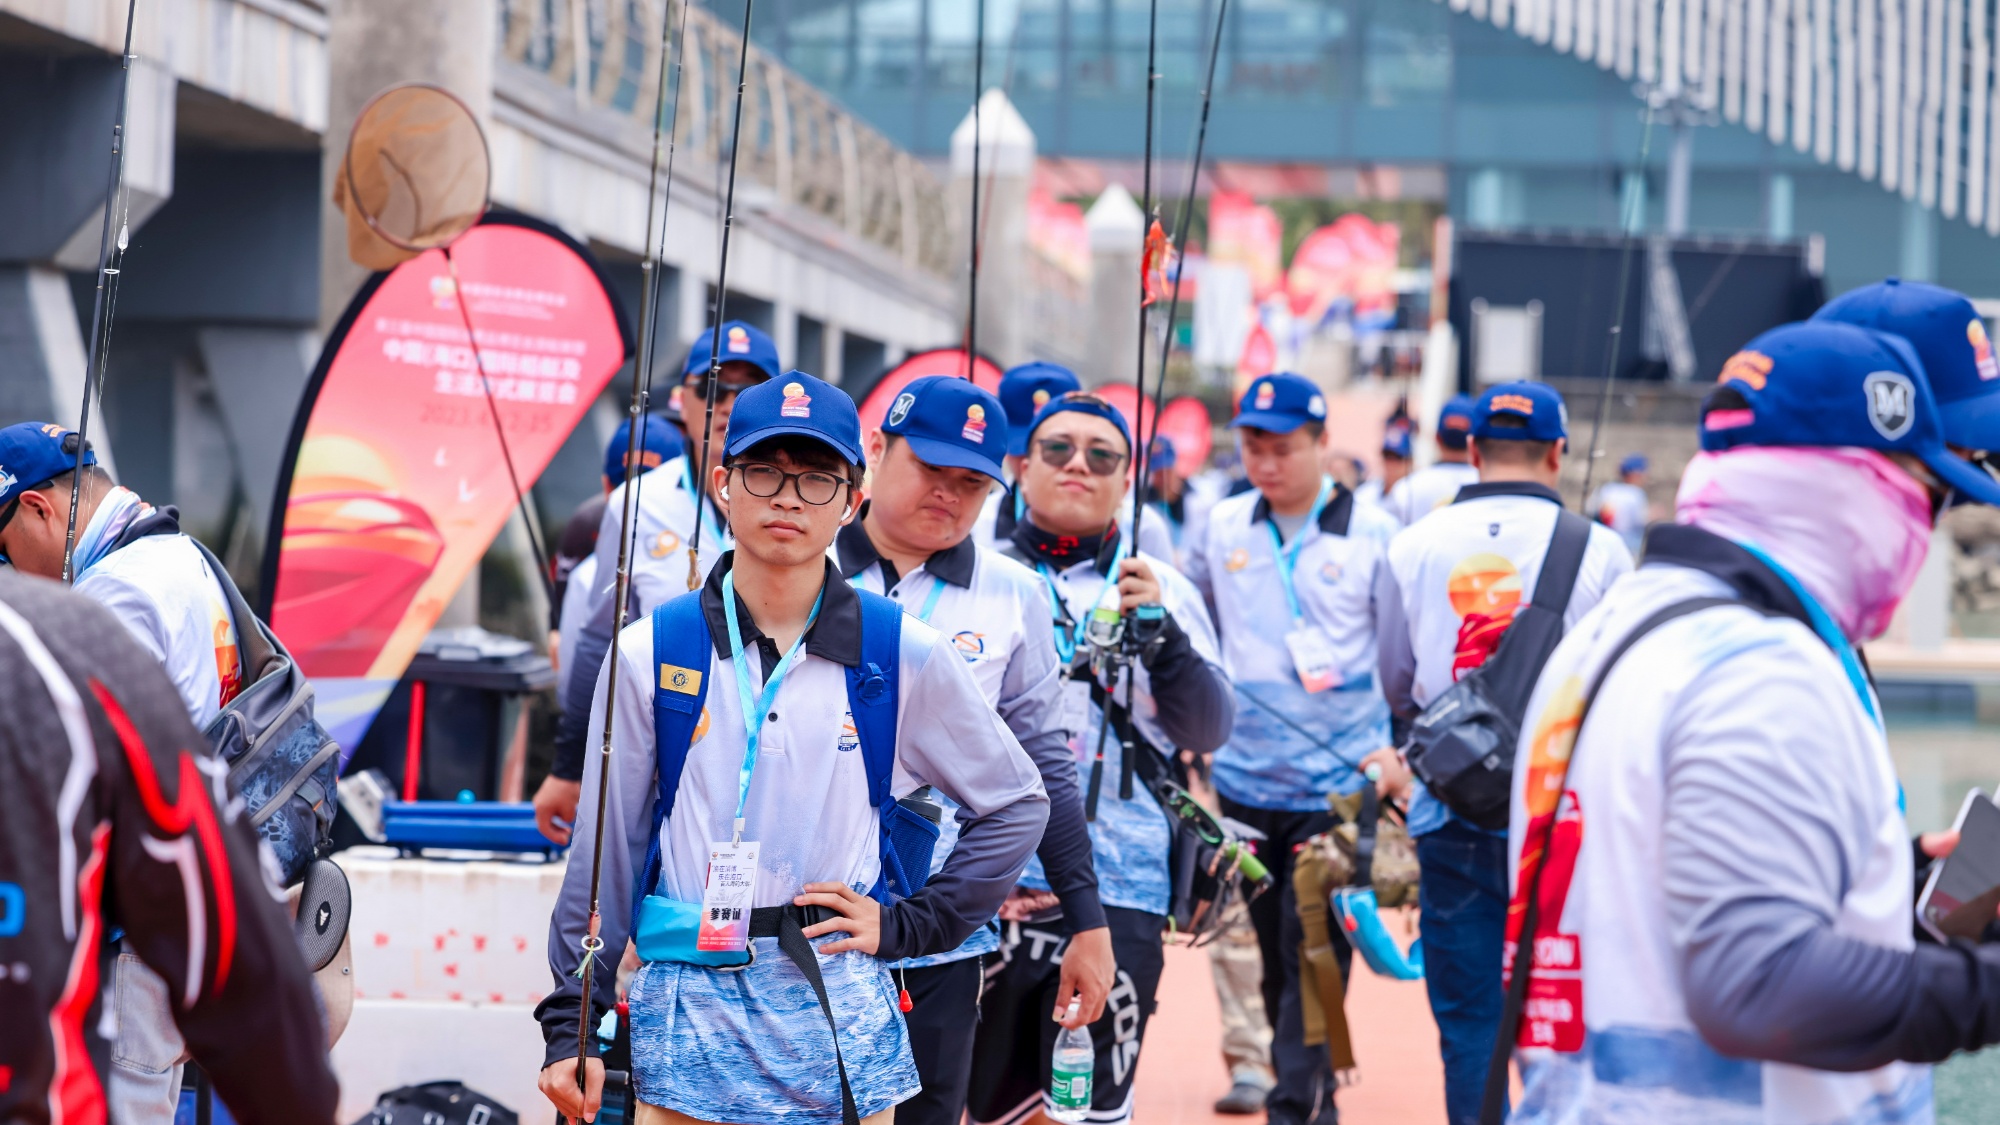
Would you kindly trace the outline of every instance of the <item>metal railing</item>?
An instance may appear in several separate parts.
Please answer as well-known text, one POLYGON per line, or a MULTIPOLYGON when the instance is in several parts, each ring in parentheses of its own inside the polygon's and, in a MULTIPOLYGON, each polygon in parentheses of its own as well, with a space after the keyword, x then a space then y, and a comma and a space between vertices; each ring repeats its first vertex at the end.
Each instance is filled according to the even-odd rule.
MULTIPOLYGON (((780 202, 812 212, 927 272, 946 277, 952 269, 951 243, 943 188, 923 165, 753 44, 748 54, 739 175, 770 190, 780 202)), ((662 19, 680 21, 682 0, 498 0, 501 57, 546 75, 555 83, 576 90, 579 101, 635 119, 650 130, 656 101, 662 19)), ((676 140, 682 160, 714 168, 726 159, 740 36, 698 4, 690 11, 676 140)))

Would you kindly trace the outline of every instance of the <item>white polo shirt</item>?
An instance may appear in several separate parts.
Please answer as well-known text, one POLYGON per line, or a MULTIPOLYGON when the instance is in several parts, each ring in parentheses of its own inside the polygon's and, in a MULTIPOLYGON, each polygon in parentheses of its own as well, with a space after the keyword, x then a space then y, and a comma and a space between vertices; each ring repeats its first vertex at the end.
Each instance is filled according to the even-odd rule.
POLYGON ((74 589, 109 609, 141 645, 159 661, 181 697, 197 730, 205 728, 245 685, 238 636, 224 592, 200 552, 184 534, 161 534, 142 537, 106 555, 78 576, 74 589))
MULTIPOLYGON (((639 499, 634 518, 635 540, 631 560, 631 590, 640 615, 689 590, 687 554, 697 521, 702 521, 699 582, 734 543, 726 520, 703 492, 699 506, 690 488, 691 458, 681 455, 637 477, 639 499)), ((609 494, 593 555, 596 562, 585 621, 598 614, 614 591, 626 484, 621 483, 609 494)))
POLYGON ((1451 503, 1460 488, 1479 481, 1477 470, 1469 463, 1441 462, 1408 474, 1390 489, 1383 502, 1386 510, 1406 528, 1432 512, 1451 503))

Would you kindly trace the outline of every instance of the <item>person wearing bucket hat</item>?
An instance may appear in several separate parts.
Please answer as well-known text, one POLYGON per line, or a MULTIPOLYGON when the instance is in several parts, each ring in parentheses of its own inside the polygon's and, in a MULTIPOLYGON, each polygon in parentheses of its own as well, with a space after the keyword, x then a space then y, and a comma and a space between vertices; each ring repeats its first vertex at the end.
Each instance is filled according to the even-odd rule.
POLYGON ((1437 448, 1437 461, 1428 467, 1411 472, 1388 490, 1384 507, 1406 528, 1431 512, 1449 503, 1460 487, 1478 482, 1478 474, 1471 464, 1468 443, 1472 431, 1474 400, 1466 395, 1455 395, 1441 408, 1434 437, 1437 448))
MULTIPOLYGON (((1922 564, 1937 515, 1949 501, 2000 503, 2000 484, 1948 447, 1946 420, 1915 351, 1905 339, 1829 319, 1782 326, 1755 338, 1727 361, 1700 409, 1700 452, 1681 479, 1675 521, 1649 530, 1642 567, 1618 583, 1545 665, 1522 727, 1512 818, 1517 932, 1514 1005, 1538 996, 1536 1018, 1518 1023, 1525 1092, 1515 1114, 1528 1120, 1687 1119, 1841 1122, 1930 1122, 1934 1114, 1929 1063, 2000 1040, 2000 945, 1914 943, 1913 852, 1875 691, 1856 646, 1882 633, 1922 564)), ((1981 421, 1959 435, 1974 449, 2000 445, 2000 426, 1981 421)), ((1950 837, 1919 842, 1927 856, 1956 844, 1950 837)))
MULTIPOLYGON (((1027 502, 1018 523, 1002 510, 1008 533, 1000 552, 1036 572, 1040 613, 1050 622, 1057 667, 1063 676, 1060 719, 1072 761, 1091 761, 1080 777, 1099 890, 1119 979, 1100 1017, 1088 1025, 1096 1057, 1090 1093, 1091 1121, 1113 1125, 1130 1118, 1135 1068, 1164 966, 1163 932, 1175 904, 1169 816, 1140 774, 1179 749, 1205 755, 1227 737, 1233 706, 1210 619, 1199 592, 1165 557, 1132 550, 1116 514, 1130 503, 1133 442, 1127 420, 1111 404, 1088 392, 1071 392, 1048 400, 1030 423, 1026 458, 1016 485, 1027 502), (1114 670, 1094 667, 1088 624, 1101 606, 1115 622, 1161 612, 1161 633, 1129 665, 1130 688, 1110 695, 1114 670), (1125 747, 1133 748, 1132 773, 1125 773, 1125 747)), ((1009 930, 1001 968, 989 977, 975 1040, 968 1106, 972 1122, 1022 1121, 1050 1108, 1052 1045, 1068 994, 1067 949, 1087 950, 1090 918, 1072 916, 1057 894, 1055 874, 1038 858, 1023 872, 1015 895, 1001 911, 1009 930)))
MULTIPOLYGON (((704 448, 699 429, 708 422, 708 468, 720 463, 733 409, 741 392, 777 377, 782 371, 775 345, 766 333, 743 321, 726 321, 718 333, 707 327, 697 336, 682 367, 682 380, 668 392, 662 413, 679 427, 684 451, 646 470, 639 479, 629 563, 630 608, 634 619, 686 590, 689 579, 688 553, 698 524, 703 548, 698 559, 704 574, 730 545, 729 531, 712 486, 695 487, 704 448), (720 334, 722 362, 712 412, 705 398, 713 338, 720 334)), ((589 732, 585 728, 593 688, 611 642, 617 616, 613 600, 626 485, 621 471, 606 501, 594 546, 591 583, 579 596, 587 597, 569 659, 558 671, 562 709, 549 774, 534 798, 539 830, 559 843, 568 841, 568 823, 573 823, 589 732)))
MULTIPOLYGON (((1284 372, 1260 376, 1248 385, 1232 423, 1252 490, 1218 502, 1187 552, 1187 574, 1215 614, 1236 703, 1232 731, 1215 756, 1211 774, 1224 814, 1260 833, 1259 852, 1272 871, 1277 891, 1250 902, 1249 915, 1263 955, 1262 999, 1274 1033, 1270 1051, 1277 1079, 1263 1103, 1272 1122, 1298 1124, 1331 1113, 1337 1084, 1328 1049, 1306 1045, 1299 948, 1305 933, 1292 884, 1293 856, 1306 841, 1339 823, 1327 807, 1328 796, 1355 792, 1364 784, 1358 761, 1389 741, 1389 713, 1375 682, 1374 578, 1398 525, 1388 514, 1357 501, 1321 464, 1329 403, 1319 387, 1301 375, 1284 372)), ((1340 926, 1328 924, 1337 959, 1345 965, 1353 955, 1340 926)))
MULTIPOLYGON (((616 1000, 614 973, 605 973, 588 999, 568 970, 582 941, 595 933, 610 951, 634 942, 641 964, 627 994, 637 1119, 797 1122, 882 1120, 920 1087, 890 962, 954 949, 992 916, 1044 831, 1048 803, 1035 766, 989 705, 957 643, 887 598, 848 584, 828 555, 840 528, 855 517, 864 461, 856 405, 842 390, 797 370, 739 393, 714 484, 735 542, 700 590, 684 593, 623 631, 601 677, 619 676, 610 755, 589 754, 577 836, 594 839, 599 805, 605 810, 601 896, 593 863, 571 862, 552 917, 548 946, 556 987, 537 1010, 547 1043, 540 1087, 564 1115, 594 1117, 603 1062, 589 1059, 579 1090, 576 1054, 578 1021, 596 1022, 616 1000), (933 879, 927 847, 918 873, 904 870, 905 839, 936 793, 952 802, 959 837, 933 879)), ((592 728, 607 720, 600 696, 592 728)))
POLYGON ((1618 479, 1606 482, 1597 489, 1585 509, 1599 522, 1613 529, 1624 539, 1629 550, 1636 555, 1640 548, 1645 528, 1650 518, 1650 506, 1646 491, 1649 463, 1645 454, 1633 453, 1622 459, 1618 467, 1618 479))
MULTIPOLYGON (((840 530, 835 549, 842 573, 857 588, 883 593, 953 640, 985 697, 1034 760, 1050 799, 1049 822, 1036 853, 1076 933, 1063 959, 1055 1007, 1079 998, 1079 1013, 1064 1022, 1077 1027, 1098 1020, 1114 980, 1112 944, 1099 894, 1069 735, 1061 725, 1062 685, 1047 600, 1035 572, 970 538, 982 499, 1001 481, 1011 425, 998 397, 963 378, 941 375, 915 379, 893 400, 881 429, 867 437, 872 486, 859 518, 840 530)), ((913 1003, 906 1017, 922 1092, 896 1108, 900 1125, 957 1125, 965 1112, 983 964, 999 951, 998 926, 983 926, 956 949, 895 964, 913 1003)), ((942 866, 956 836, 956 817, 948 809, 933 865, 942 866)))

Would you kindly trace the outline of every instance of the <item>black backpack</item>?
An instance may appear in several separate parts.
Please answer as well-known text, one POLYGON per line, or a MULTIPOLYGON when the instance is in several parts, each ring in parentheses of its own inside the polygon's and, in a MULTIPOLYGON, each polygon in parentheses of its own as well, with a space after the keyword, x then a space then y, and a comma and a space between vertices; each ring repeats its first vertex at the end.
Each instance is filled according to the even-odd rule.
POLYGON ((435 1081, 418 1085, 402 1087, 383 1093, 368 1116, 357 1121, 353 1125, 518 1125, 518 1115, 491 1098, 456 1081, 435 1081))
POLYGON ((1540 672, 1564 634, 1564 615, 1588 545, 1590 522, 1567 510, 1560 510, 1530 604, 1518 612, 1488 659, 1431 702, 1414 722, 1404 755, 1411 769, 1454 814, 1483 829, 1506 829, 1511 805, 1513 765, 1521 720, 1540 672))
POLYGON ((336 808, 339 747, 314 717, 314 688, 267 625, 253 613, 221 562, 204 545, 190 536, 226 595, 237 635, 245 686, 202 731, 216 755, 228 765, 228 787, 244 801, 250 821, 275 854, 286 887, 300 883, 312 862, 328 852, 336 808))

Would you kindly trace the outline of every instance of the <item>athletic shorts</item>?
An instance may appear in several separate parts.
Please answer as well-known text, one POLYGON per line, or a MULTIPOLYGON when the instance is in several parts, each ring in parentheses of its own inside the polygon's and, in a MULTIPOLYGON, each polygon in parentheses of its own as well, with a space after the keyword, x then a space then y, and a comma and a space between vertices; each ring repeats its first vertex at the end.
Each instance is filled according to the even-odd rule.
MULTIPOLYGON (((1061 920, 1045 924, 1003 923, 1002 952, 992 958, 974 1051, 968 1103, 971 1120, 982 1125, 1016 1125, 1043 1109, 1051 1076, 1051 1060, 1060 1025, 1050 1018, 1057 1001, 1061 959, 1069 934, 1061 920)), ((1088 1121, 1096 1125, 1118 1125, 1131 1119, 1134 1078, 1145 1027, 1155 1007, 1156 993, 1163 966, 1164 916, 1109 906, 1105 909, 1118 968, 1103 1016, 1089 1027, 1097 1054, 1088 1121)))

